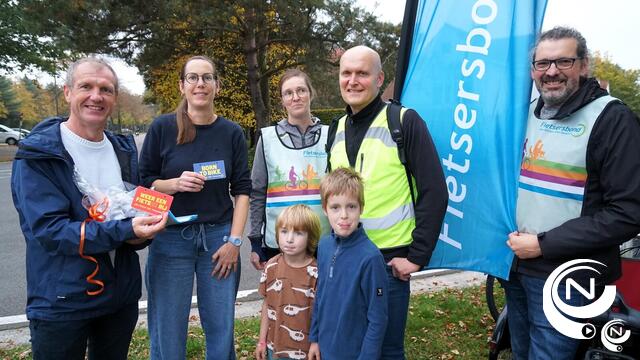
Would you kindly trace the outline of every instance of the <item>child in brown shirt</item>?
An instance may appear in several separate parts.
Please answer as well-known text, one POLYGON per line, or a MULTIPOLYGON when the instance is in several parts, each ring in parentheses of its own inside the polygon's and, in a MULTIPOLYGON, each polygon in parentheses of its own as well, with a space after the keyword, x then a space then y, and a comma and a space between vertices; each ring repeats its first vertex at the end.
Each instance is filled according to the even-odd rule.
POLYGON ((256 360, 287 359, 306 359, 310 344, 308 338, 318 271, 316 261, 313 255, 317 246, 321 230, 320 221, 317 215, 306 205, 296 205, 286 208, 278 217, 276 223, 276 237, 281 253, 268 261, 260 279, 259 292, 264 298, 259 339, 255 352, 256 360))

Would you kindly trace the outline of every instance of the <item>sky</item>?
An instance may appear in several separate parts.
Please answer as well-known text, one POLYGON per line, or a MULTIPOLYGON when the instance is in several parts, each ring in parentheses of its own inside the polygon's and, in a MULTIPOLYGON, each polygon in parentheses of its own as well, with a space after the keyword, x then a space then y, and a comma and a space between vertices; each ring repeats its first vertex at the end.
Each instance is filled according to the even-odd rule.
MULTIPOLYGON (((571 26, 581 32, 586 39, 588 47, 592 52, 597 51, 608 56, 615 63, 626 69, 640 69, 640 47, 637 40, 640 35, 640 1, 636 0, 548 0, 543 27, 544 31, 558 25, 571 26)), ((356 0, 357 4, 374 13, 380 18, 393 23, 401 23, 403 19, 405 0, 356 0)), ((144 86, 142 78, 136 68, 127 66, 124 62, 117 59, 111 59, 111 63, 119 77, 121 85, 133 93, 141 95, 144 91, 144 86)), ((36 75, 32 73, 26 75, 31 78, 38 76, 41 82, 53 82, 52 78, 48 76, 36 75)))
MULTIPOLYGON (((640 35, 640 1, 636 0, 548 0, 542 31, 547 30, 559 25, 574 27, 586 38, 588 48, 592 51, 598 51, 602 54, 606 54, 617 64, 626 69, 640 69, 640 47, 638 43, 640 35)), ((371 11, 379 17, 394 23, 401 23, 403 18, 405 0, 358 0, 357 3, 371 11)))

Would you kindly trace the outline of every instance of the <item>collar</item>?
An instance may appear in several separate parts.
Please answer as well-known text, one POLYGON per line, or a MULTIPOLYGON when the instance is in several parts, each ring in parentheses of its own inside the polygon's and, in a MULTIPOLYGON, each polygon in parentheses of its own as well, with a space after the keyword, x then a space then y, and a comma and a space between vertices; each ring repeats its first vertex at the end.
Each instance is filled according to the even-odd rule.
POLYGON ((356 122, 361 121, 367 119, 373 119, 382 109, 385 105, 385 104, 379 95, 365 107, 361 111, 354 115, 350 106, 346 106, 346 111, 348 116, 351 120, 356 122))
MULTIPOLYGON (((600 97, 607 95, 607 91, 601 88, 598 82, 595 78, 587 78, 581 77, 578 90, 565 101, 560 107, 557 113, 551 118, 555 120, 560 120, 570 116, 586 105, 600 97)), ((540 118, 540 112, 544 104, 543 99, 539 97, 534 113, 537 118, 540 118)))
MULTIPOLYGON (((49 157, 57 157, 66 160, 70 159, 62 143, 60 125, 60 123, 68 120, 68 118, 58 117, 52 117, 44 120, 37 124, 32 130, 32 134, 20 142, 16 155, 16 159, 23 159, 49 157)), ((136 146, 132 135, 125 136, 113 134, 105 130, 106 139, 110 141, 117 153, 119 151, 131 154, 137 154, 136 146)))
POLYGON ((340 246, 345 247, 350 247, 354 246, 367 237, 364 228, 362 227, 362 223, 359 223, 357 229, 347 237, 338 237, 332 229, 331 234, 332 236, 340 246))
MULTIPOLYGON (((293 125, 288 122, 287 118, 282 118, 277 124, 281 129, 290 134, 300 135, 304 135, 297 126, 293 125)), ((306 133, 313 133, 318 132, 321 128, 322 124, 319 118, 311 116, 312 123, 307 129, 306 133)))

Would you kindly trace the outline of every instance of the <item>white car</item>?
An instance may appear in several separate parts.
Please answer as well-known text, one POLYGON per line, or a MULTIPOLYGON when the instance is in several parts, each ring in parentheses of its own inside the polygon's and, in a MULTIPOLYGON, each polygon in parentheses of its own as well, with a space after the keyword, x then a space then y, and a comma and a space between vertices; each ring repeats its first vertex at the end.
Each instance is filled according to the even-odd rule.
POLYGON ((20 134, 21 134, 21 139, 25 138, 30 132, 31 131, 23 128, 13 128, 11 129, 20 134))
POLYGON ((8 127, 3 125, 0 125, 0 142, 5 143, 9 145, 16 145, 18 142, 22 137, 17 131, 15 131, 8 127))

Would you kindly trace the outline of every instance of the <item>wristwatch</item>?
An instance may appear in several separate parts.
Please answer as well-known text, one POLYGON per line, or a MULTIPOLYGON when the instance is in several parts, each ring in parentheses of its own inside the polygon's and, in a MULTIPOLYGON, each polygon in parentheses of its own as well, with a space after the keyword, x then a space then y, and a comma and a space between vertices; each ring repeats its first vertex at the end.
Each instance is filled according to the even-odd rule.
POLYGON ((240 237, 232 236, 224 236, 224 239, 222 239, 226 242, 228 242, 237 247, 240 247, 242 244, 242 240, 240 237))

